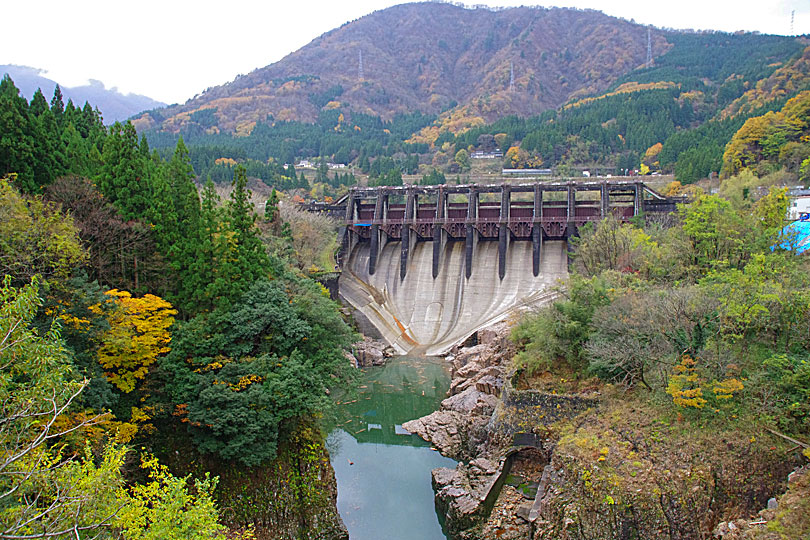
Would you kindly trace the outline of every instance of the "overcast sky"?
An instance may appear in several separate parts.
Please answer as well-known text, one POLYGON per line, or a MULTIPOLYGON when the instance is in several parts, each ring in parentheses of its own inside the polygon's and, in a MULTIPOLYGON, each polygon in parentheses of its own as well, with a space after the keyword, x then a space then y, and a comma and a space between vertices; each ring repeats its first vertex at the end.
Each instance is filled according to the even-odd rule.
MULTIPOLYGON (((1 0, 0 19, 3 23, 0 44, 0 64, 26 65, 47 70, 46 76, 68 86, 76 86, 94 78, 123 92, 139 93, 168 103, 183 102, 206 88, 233 80, 235 76, 275 62, 329 30, 374 11, 403 2, 392 0, 231 0, 227 1, 195 0, 40 0, 28 2, 1 0)), ((810 34, 810 0, 683 0, 663 2, 644 0, 555 0, 545 6, 570 6, 597 9, 609 14, 660 27, 706 29, 729 31, 745 30, 784 35, 790 34, 791 11, 795 10, 794 34, 810 34)), ((476 0, 477 4, 504 6, 532 4, 532 0, 476 0)))

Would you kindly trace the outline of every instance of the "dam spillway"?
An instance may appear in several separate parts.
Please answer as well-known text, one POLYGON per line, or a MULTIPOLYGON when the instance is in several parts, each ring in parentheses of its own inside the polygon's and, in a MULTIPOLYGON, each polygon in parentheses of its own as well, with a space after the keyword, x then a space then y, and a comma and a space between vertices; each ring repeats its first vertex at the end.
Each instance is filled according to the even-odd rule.
POLYGON ((532 244, 528 242, 512 242, 505 253, 509 270, 501 280, 499 276, 499 246, 497 241, 479 241, 475 256, 475 268, 468 279, 465 274, 465 242, 446 242, 439 272, 433 277, 433 242, 417 242, 413 248, 405 277, 400 276, 400 242, 387 242, 379 253, 374 274, 369 273, 370 244, 366 242, 354 246, 343 268, 339 286, 340 296, 374 326, 386 341, 402 354, 415 350, 430 355, 441 355, 479 329, 517 314, 520 310, 539 305, 553 296, 552 288, 558 279, 567 275, 567 254, 565 241, 549 241, 544 244, 539 274, 535 276, 533 270, 532 244))

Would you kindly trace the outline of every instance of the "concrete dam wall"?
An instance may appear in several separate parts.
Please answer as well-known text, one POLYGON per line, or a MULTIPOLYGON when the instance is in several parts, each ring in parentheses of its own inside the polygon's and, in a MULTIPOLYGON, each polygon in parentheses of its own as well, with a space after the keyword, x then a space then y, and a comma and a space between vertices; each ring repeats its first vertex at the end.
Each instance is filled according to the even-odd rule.
POLYGON ((441 355, 482 328, 549 300, 553 295, 551 289, 559 278, 567 276, 566 241, 548 241, 543 243, 539 275, 533 276, 532 242, 516 241, 509 243, 506 253, 506 271, 503 279, 499 279, 498 242, 481 240, 475 249, 473 269, 469 278, 465 277, 465 242, 449 241, 444 246, 437 278, 433 277, 433 242, 417 242, 413 247, 404 279, 400 277, 401 251, 399 241, 387 242, 380 252, 374 274, 369 274, 370 246, 368 242, 359 243, 352 248, 340 278, 339 287, 341 298, 361 313, 399 353, 419 352, 429 355, 441 355))

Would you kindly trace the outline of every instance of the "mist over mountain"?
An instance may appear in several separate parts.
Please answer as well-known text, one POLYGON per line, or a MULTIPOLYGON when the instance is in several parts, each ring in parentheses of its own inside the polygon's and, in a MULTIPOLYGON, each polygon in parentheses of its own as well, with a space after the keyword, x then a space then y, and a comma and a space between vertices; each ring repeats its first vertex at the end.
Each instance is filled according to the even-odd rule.
MULTIPOLYGON (((90 103, 101 111, 106 124, 110 124, 117 120, 124 120, 142 111, 166 105, 162 102, 137 94, 123 94, 115 88, 106 88, 103 82, 90 79, 89 84, 75 87, 69 87, 59 84, 66 103, 69 98, 80 108, 86 102, 90 103)), ((41 89, 46 98, 50 100, 57 82, 43 75, 45 71, 34 67, 11 65, 0 65, 0 74, 9 74, 22 94, 28 99, 32 97, 37 88, 41 89)))

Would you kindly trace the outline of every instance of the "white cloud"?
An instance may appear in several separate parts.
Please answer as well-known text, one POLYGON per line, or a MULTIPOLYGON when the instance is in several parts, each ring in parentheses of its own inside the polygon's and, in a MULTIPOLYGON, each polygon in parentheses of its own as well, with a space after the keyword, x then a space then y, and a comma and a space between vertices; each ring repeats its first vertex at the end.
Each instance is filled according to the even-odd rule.
MULTIPOLYGON (((209 87, 230 81, 237 75, 273 63, 326 31, 376 10, 400 3, 393 0, 357 0, 342 2, 318 0, 279 1, 232 0, 225 2, 206 0, 146 0, 135 2, 100 0, 80 0, 69 3, 55 0, 41 0, 35 3, 5 2, 0 11, 4 25, 0 64, 12 63, 42 68, 48 71, 50 77, 68 86, 82 84, 92 77, 124 92, 134 92, 167 102, 181 102, 209 87)), ((790 27, 790 11, 796 9, 795 33, 810 33, 810 6, 802 0, 781 0, 770 2, 743 0, 684 0, 667 3, 632 0, 555 0, 554 5, 596 9, 644 24, 677 28, 714 29, 728 31, 743 29, 769 33, 788 34, 790 27)), ((522 5, 530 2, 517 0, 490 0, 489 5, 522 5)))

